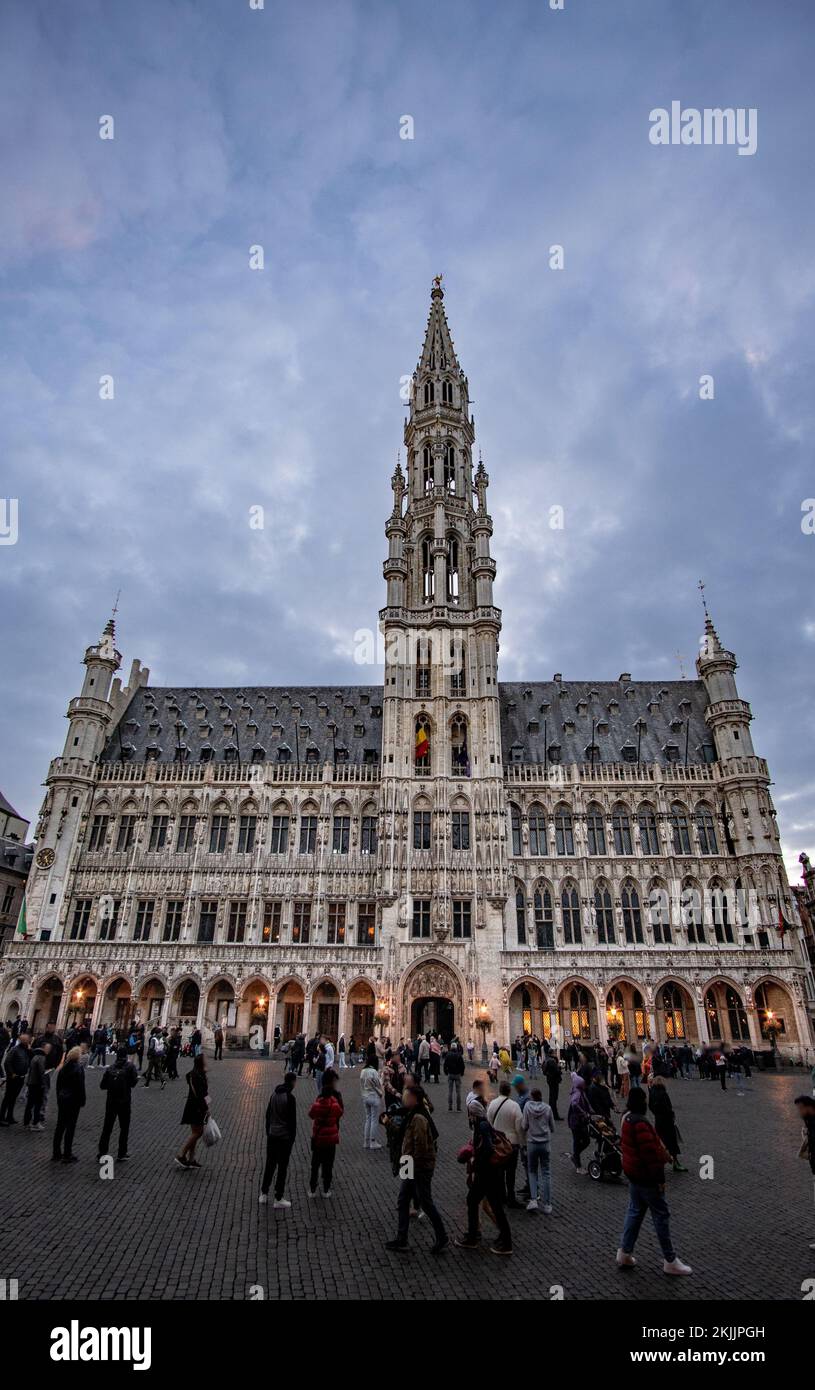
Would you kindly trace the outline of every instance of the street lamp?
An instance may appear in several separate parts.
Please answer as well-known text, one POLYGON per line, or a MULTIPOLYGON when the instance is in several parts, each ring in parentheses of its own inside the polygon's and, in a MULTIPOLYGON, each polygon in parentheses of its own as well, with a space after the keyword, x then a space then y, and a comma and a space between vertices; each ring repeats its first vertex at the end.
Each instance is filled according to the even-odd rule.
POLYGON ((482 1036, 481 1059, 483 1065, 487 1065, 488 1055, 486 1037, 487 1030, 492 1022, 486 1001, 482 998, 478 1006, 478 1016, 476 1022, 476 1026, 482 1030, 482 1036))
POLYGON ((387 1001, 384 996, 380 996, 377 1001, 376 1010, 374 1017, 375 1024, 378 1024, 380 1031, 380 1040, 383 1036, 383 1031, 390 1018, 387 1001))

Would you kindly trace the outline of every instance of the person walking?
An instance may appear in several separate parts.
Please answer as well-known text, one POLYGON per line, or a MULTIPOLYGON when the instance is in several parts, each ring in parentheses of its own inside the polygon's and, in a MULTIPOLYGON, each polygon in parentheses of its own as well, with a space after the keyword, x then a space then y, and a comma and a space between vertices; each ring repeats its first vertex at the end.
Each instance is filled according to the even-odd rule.
POLYGON ((340 1140, 339 1127, 344 1108, 341 1096, 335 1089, 337 1074, 331 1070, 324 1073, 322 1090, 309 1110, 309 1117, 312 1121, 311 1160, 310 1182, 308 1192, 309 1198, 316 1198, 318 1190, 318 1179, 322 1176, 324 1199, 332 1198, 333 1173, 337 1149, 340 1140))
POLYGON ((572 1149, 571 1160, 577 1173, 583 1175, 587 1171, 582 1168, 581 1154, 589 1145, 589 1132, 588 1125, 590 1109, 586 1094, 585 1079, 577 1072, 572 1072, 570 1080, 570 1092, 568 1116, 568 1124, 572 1134, 572 1149))
POLYGON ((383 1147, 378 1138, 379 1130, 379 1119, 384 1099, 384 1086, 382 1077, 372 1059, 369 1058, 360 1074, 360 1090, 363 1103, 364 1122, 363 1131, 363 1149, 368 1150, 378 1150, 383 1147))
POLYGON ((461 1084, 465 1069, 465 1064, 463 1055, 457 1046, 452 1045, 444 1060, 443 1067, 448 1083, 448 1111, 453 1111, 453 1100, 455 1095, 457 1112, 461 1112, 461 1084))
POLYGON ((512 1255, 512 1235, 504 1207, 505 1182, 498 1149, 498 1136, 489 1123, 483 1104, 474 1099, 468 1108, 471 1114, 473 1130, 472 1153, 467 1166, 468 1195, 466 1200, 468 1221, 467 1232, 453 1242, 462 1249, 476 1249, 480 1242, 479 1211, 482 1201, 486 1202, 498 1230, 498 1238, 490 1248, 492 1253, 505 1256, 512 1255))
POLYGON ((214 1032, 214 1060, 223 1060, 224 1031, 220 1023, 218 1023, 214 1032))
POLYGON ((92 1037, 92 1050, 88 1064, 89 1068, 99 1065, 104 1068, 107 1063, 108 1034, 106 1028, 100 1024, 94 1031, 92 1037))
POLYGON ((41 1046, 34 1046, 31 1051, 29 1068, 27 1076, 27 1095, 23 1123, 26 1128, 30 1126, 32 1130, 40 1132, 44 1129, 44 1108, 46 1089, 46 1074, 51 1046, 47 1043, 41 1046))
POLYGON ((302 1071, 305 1060, 306 1048, 305 1040, 303 1034, 298 1034, 295 1038, 290 1049, 287 1067, 287 1069, 298 1076, 302 1075, 302 1071))
POLYGON ((515 1191, 516 1174, 523 1133, 521 1107, 512 1097, 512 1089, 509 1082, 502 1081, 499 1086, 499 1095, 490 1102, 487 1111, 487 1119, 495 1131, 508 1139, 511 1146, 511 1153, 502 1169, 505 1186, 506 1206, 513 1208, 520 1207, 515 1191))
MULTIPOLYGON (((139 1071, 142 1071, 145 1046, 145 1026, 142 1022, 135 1026, 135 1048, 138 1059, 138 1065, 139 1071)), ((200 1046, 200 1032, 196 1029, 200 1046)))
POLYGON ((119 1127, 118 1146, 118 1161, 128 1160, 128 1142, 131 1119, 131 1100, 133 1088, 138 1084, 138 1073, 134 1064, 129 1060, 126 1046, 119 1046, 113 1064, 106 1069, 101 1079, 100 1088, 106 1092, 106 1104, 104 1121, 98 1145, 98 1157, 101 1158, 109 1153, 109 1147, 114 1125, 118 1122, 119 1127))
POLYGON ((418 1041, 416 1052, 417 1069, 416 1073, 417 1079, 420 1083, 429 1081, 430 1056, 430 1051, 429 1036, 422 1036, 418 1041))
POLYGON ((663 1077, 654 1075, 649 1090, 649 1108, 654 1117, 654 1125, 658 1136, 671 1157, 673 1171, 684 1172, 688 1171, 679 1161, 680 1146, 679 1135, 675 1120, 675 1112, 663 1077))
POLYGON ((436 1034, 432 1034, 429 1040, 430 1055, 429 1058, 429 1077, 437 1086, 440 1081, 440 1077, 442 1061, 440 1040, 436 1034))
POLYGON ((23 1088, 30 1064, 30 1034, 20 1031, 17 1036, 16 1041, 7 1048, 4 1061, 4 1070, 6 1081, 5 1091, 0 1109, 0 1126, 7 1126, 19 1123, 14 1115, 16 1103, 23 1088))
POLYGON ((548 1092, 548 1103, 552 1111, 554 1120, 560 1121, 562 1117, 558 1114, 558 1099, 562 1076, 560 1061, 551 1053, 546 1059, 544 1067, 544 1075, 547 1082, 548 1092))
POLYGON ((530 1192, 530 1199, 527 1204, 527 1211, 542 1211, 547 1215, 552 1213, 550 1140, 555 1127, 554 1118, 551 1107, 543 1101, 540 1089, 535 1087, 530 1094, 530 1098, 523 1108, 522 1117, 522 1126, 527 1138, 527 1164, 530 1192))
POLYGON ((340 1071, 347 1068, 346 1053, 346 1043, 345 1036, 343 1033, 338 1040, 337 1049, 338 1063, 340 1071))
POLYGON ((284 1197, 286 1179, 291 1152, 296 1138, 296 1103, 293 1093, 297 1078, 291 1070, 284 1074, 283 1082, 277 1086, 271 1096, 265 1114, 266 1160, 258 1204, 265 1205, 268 1201, 268 1194, 274 1178, 275 1182, 274 1209, 288 1209, 293 1204, 284 1197))
POLYGON ((468 1040, 466 1047, 468 1060, 471 1065, 473 1063, 475 1046, 473 1040, 468 1040))
MULTIPOLYGON (((815 1096, 808 1096, 802 1093, 794 1101, 799 1117, 802 1123, 801 1144, 798 1152, 798 1156, 808 1161, 811 1173, 815 1179, 815 1096)), ((809 1242, 809 1250, 815 1250, 815 1239, 809 1242)))
POLYGON ((432 1198, 432 1180, 436 1162, 437 1137, 434 1124, 425 1106, 425 1094, 421 1087, 407 1087, 403 1097, 404 1119, 401 1130, 401 1142, 399 1172, 400 1184, 397 1202, 397 1236, 385 1244, 385 1249, 400 1253, 408 1250, 411 1205, 415 1205, 429 1218, 435 1237, 431 1250, 432 1255, 440 1255, 450 1243, 443 1222, 432 1198), (410 1176, 402 1176, 402 1166, 410 1176), (405 1158, 410 1162, 403 1165, 405 1158))
POLYGON ((180 1029, 176 1027, 171 1032, 167 1041, 166 1054, 166 1075, 167 1079, 178 1079, 178 1059, 181 1049, 181 1034, 180 1029))
POLYGON ((178 1167, 185 1170, 197 1169, 202 1166, 195 1158, 196 1147, 202 1136, 204 1127, 209 1114, 208 1080, 203 1052, 199 1051, 196 1055, 191 1070, 186 1074, 187 1096, 180 1123, 189 1126, 190 1130, 189 1136, 174 1159, 178 1167))
POLYGON ((68 1051, 57 1075, 56 1092, 57 1096, 58 1116, 53 1139, 52 1161, 61 1161, 66 1164, 79 1161, 73 1153, 73 1141, 80 1110, 86 1104, 85 1075, 84 1068, 81 1062, 82 1052, 78 1045, 68 1051))
POLYGON ((147 1054, 148 1062, 144 1080, 145 1086, 149 1086, 151 1079, 159 1081, 162 1090, 165 1086, 166 1080, 164 1073, 164 1063, 165 1045, 164 1040, 159 1030, 155 1029, 151 1033, 148 1043, 147 1054))
POLYGON ((727 1091, 726 1075, 727 1069, 727 1059, 725 1054, 721 1049, 715 1053, 714 1065, 715 1073, 719 1079, 722 1091, 727 1091))
POLYGON ((635 1087, 628 1097, 628 1109, 622 1120, 621 1133, 623 1170, 629 1183, 629 1204, 620 1245, 616 1257, 617 1266, 622 1269, 636 1264, 633 1251, 646 1212, 650 1211, 655 1230, 663 1255, 663 1272, 671 1276, 692 1275, 692 1269, 677 1257, 670 1232, 670 1214, 664 1194, 664 1166, 671 1158, 646 1116, 647 1097, 642 1087, 635 1087))

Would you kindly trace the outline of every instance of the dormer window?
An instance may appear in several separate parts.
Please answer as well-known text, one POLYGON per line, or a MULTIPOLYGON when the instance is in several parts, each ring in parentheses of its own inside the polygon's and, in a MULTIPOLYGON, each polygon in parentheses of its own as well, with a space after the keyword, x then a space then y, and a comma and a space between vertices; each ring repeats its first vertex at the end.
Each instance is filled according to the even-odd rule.
POLYGON ((575 723, 574 719, 569 718, 563 721, 563 731, 568 733, 569 732, 573 732, 575 729, 575 723))
POLYGON ((371 707, 371 711, 372 717, 377 718, 381 718, 382 712, 382 707, 377 704, 371 707))
POLYGON ((235 763, 238 759, 238 747, 233 743, 229 743, 224 746, 223 754, 225 763, 235 763))
POLYGON ((286 745, 280 745, 277 751, 277 759, 279 763, 290 763, 292 756, 291 749, 286 745))
POLYGON ((161 750, 160 746, 155 743, 149 743, 145 753, 146 761, 156 761, 160 758, 161 750))
POLYGON ((679 747, 676 743, 670 742, 663 747, 663 753, 667 761, 673 763, 678 762, 680 752, 679 747))
POLYGON ((521 763, 523 760, 523 745, 519 744, 512 744, 510 751, 510 761, 513 763, 521 763))
POLYGON ((621 753, 623 761, 629 763, 633 763, 637 761, 637 750, 635 745, 629 742, 624 745, 621 750, 621 753))
POLYGON ((208 762, 212 761, 214 754, 214 748, 209 744, 205 744, 201 747, 199 756, 201 762, 208 762))
POLYGON ((619 702, 615 699, 613 699, 608 702, 607 709, 610 714, 614 714, 618 712, 620 707, 619 702))
POLYGON ((601 761, 600 747, 595 743, 589 743, 584 749, 584 755, 585 761, 593 764, 601 761))
POLYGON ((538 734, 540 727, 539 722, 537 718, 533 718, 528 721, 527 726, 527 731, 531 733, 538 734))
POLYGON ((379 761, 379 753, 377 749, 373 748, 365 748, 363 755, 363 762, 367 765, 376 765, 379 761))
POLYGON ((364 736, 365 731, 365 727, 364 723, 360 722, 356 722, 354 725, 354 733, 356 737, 360 737, 364 736))
POLYGON ((260 745, 255 745, 252 750, 251 759, 252 763, 260 763, 266 760, 266 751, 264 747, 260 745))
POLYGON ((129 743, 125 743, 120 747, 121 761, 131 761, 135 752, 135 748, 133 744, 129 743))
POLYGON ((557 743, 551 743, 547 751, 548 761, 551 763, 556 765, 561 763, 561 745, 557 743))
POLYGON ((319 750, 314 744, 307 746, 306 753, 306 763, 315 764, 319 761, 319 750))
POLYGON ((337 764, 346 763, 349 761, 349 752, 347 748, 343 747, 337 747, 335 751, 335 761, 337 764))

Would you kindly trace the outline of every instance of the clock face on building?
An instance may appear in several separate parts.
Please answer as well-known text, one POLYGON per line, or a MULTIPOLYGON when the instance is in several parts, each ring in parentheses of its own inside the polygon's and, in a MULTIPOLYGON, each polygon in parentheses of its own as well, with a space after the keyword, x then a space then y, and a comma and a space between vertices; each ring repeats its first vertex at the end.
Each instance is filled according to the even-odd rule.
POLYGON ((37 854, 36 858, 37 866, 43 869, 47 869, 51 867, 55 860, 55 852, 51 847, 41 849, 37 854))

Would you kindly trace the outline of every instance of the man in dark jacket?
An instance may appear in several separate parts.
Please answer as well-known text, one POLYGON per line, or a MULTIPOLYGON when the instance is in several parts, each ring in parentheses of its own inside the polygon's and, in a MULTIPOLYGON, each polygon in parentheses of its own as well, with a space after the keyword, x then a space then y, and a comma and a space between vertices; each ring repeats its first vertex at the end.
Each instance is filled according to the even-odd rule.
POLYGON ((94 1031, 92 1041, 92 1050, 88 1065, 91 1068, 97 1064, 105 1067, 107 1059, 107 1048, 108 1040, 106 1028, 100 1025, 94 1031))
POLYGON ((285 1072, 283 1082, 275 1088, 267 1107, 265 1119, 266 1139, 266 1161, 259 1202, 265 1205, 268 1201, 268 1194, 273 1178, 275 1178, 274 1209, 289 1209, 292 1203, 284 1198, 285 1183, 289 1161, 296 1134, 296 1102, 292 1093, 297 1079, 293 1071, 285 1072))
POLYGON ((43 1047, 34 1046, 31 1051, 31 1057, 27 1080, 27 1097, 24 1115, 24 1127, 31 1125, 33 1130, 40 1131, 44 1129, 43 1117, 46 1082, 46 1070, 51 1045, 47 1044, 43 1047))
POLYGON ((461 1112, 461 1079, 465 1070, 464 1056, 459 1047, 453 1044, 450 1048, 445 1057, 443 1065, 444 1072, 448 1079, 448 1110, 453 1111, 453 1097, 455 1092, 457 1111, 461 1112))
POLYGON ((6 1084, 5 1092, 0 1112, 0 1125, 5 1126, 18 1123, 14 1116, 15 1105, 25 1082, 30 1063, 30 1035, 22 1031, 14 1044, 7 1049, 4 1061, 6 1084))
POLYGON ((57 1074, 56 1084, 58 1115, 53 1141, 52 1160, 67 1164, 79 1161, 72 1151, 73 1139, 80 1111, 86 1102, 84 1067, 81 1063, 81 1052, 78 1045, 68 1051, 64 1062, 57 1074))
POLYGON ((496 1135, 486 1116, 486 1108, 475 1098, 468 1106, 473 1134, 473 1155, 469 1165, 468 1181, 469 1187, 467 1198, 468 1228, 466 1235, 455 1240, 457 1246, 467 1249, 477 1248, 479 1241, 479 1209, 482 1201, 486 1201, 499 1232, 497 1241, 491 1248, 491 1252, 501 1255, 512 1255, 512 1240, 511 1231, 504 1207, 505 1197, 505 1174, 503 1166, 493 1163, 496 1135))
POLYGON ((128 1159, 128 1140, 131 1118, 131 1102, 132 1090, 138 1083, 138 1072, 135 1064, 128 1060, 127 1046, 120 1046, 113 1064, 105 1070, 99 1087, 106 1092, 106 1105, 104 1122, 98 1145, 98 1158, 108 1154, 114 1123, 119 1122, 118 1160, 123 1161, 128 1159))
POLYGON ((561 1083, 562 1075, 560 1063, 554 1055, 549 1055, 544 1066, 544 1073, 548 1088, 548 1102, 555 1120, 561 1120, 557 1107, 558 1096, 561 1083))
POLYGON ((404 1122, 401 1129, 401 1149, 398 1173, 400 1184, 397 1206, 398 1220, 398 1231, 395 1239, 387 1242, 385 1248, 394 1252, 407 1252, 411 1204, 416 1203, 429 1219, 436 1237, 430 1253, 438 1255, 450 1244, 442 1219, 433 1201, 431 1184, 436 1161, 436 1139, 435 1128, 425 1105, 425 1094, 419 1087, 406 1087, 403 1094, 404 1122))
POLYGON ((639 1085, 631 1091, 621 1128, 623 1169, 629 1184, 629 1207, 626 1215, 621 1244, 616 1257, 618 1267, 623 1268, 636 1265, 633 1249, 646 1212, 650 1210, 655 1229, 663 1254, 663 1271, 670 1275, 691 1275, 693 1270, 676 1257, 670 1230, 670 1214, 664 1195, 664 1164, 670 1161, 670 1156, 646 1116, 647 1095, 639 1085))

